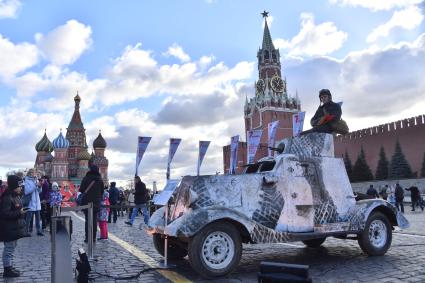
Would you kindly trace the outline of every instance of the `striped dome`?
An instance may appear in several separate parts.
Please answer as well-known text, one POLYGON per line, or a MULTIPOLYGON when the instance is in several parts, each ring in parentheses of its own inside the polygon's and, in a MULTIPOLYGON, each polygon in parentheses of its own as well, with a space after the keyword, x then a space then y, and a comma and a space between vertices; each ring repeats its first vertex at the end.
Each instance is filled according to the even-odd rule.
POLYGON ((93 148, 106 148, 107 144, 106 142, 99 131, 99 133, 98 137, 94 140, 93 144, 93 148))
POLYGON ((78 155, 77 159, 80 160, 90 160, 91 158, 91 157, 90 153, 88 153, 87 149, 83 149, 78 155))
POLYGON ((48 138, 46 133, 45 131, 44 135, 40 141, 36 144, 35 148, 37 152, 52 152, 53 150, 53 146, 49 139, 48 138))
POLYGON ((62 134, 62 132, 60 132, 59 136, 53 140, 53 145, 54 149, 65 149, 69 147, 70 143, 62 134))

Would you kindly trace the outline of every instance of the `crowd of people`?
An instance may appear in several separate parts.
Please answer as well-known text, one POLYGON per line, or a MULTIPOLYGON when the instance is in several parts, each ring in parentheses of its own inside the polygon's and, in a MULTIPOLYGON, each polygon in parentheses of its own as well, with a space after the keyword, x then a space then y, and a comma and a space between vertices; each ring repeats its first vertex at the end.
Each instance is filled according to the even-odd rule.
MULTIPOLYGON (((63 199, 58 182, 51 183, 48 176, 37 176, 35 169, 29 169, 26 174, 8 175, 7 180, 7 185, 0 180, 0 228, 0 241, 4 243, 3 255, 4 277, 20 277, 20 272, 13 265, 13 255, 19 238, 33 236, 33 228, 35 223, 36 235, 42 237, 45 231, 49 229, 51 218, 55 209, 61 207, 63 199)), ((93 203, 94 224, 93 229, 93 240, 108 240, 108 223, 116 223, 119 217, 126 214, 129 220, 124 223, 132 226, 139 212, 143 214, 144 223, 148 224, 150 215, 149 202, 151 195, 139 176, 135 176, 134 182, 134 189, 130 191, 124 191, 117 188, 115 182, 111 182, 109 187, 105 186, 96 165, 92 165, 82 181, 78 192, 81 196, 76 198, 79 206, 93 203), (100 230, 100 237, 96 239, 97 224, 100 230)), ((85 216, 85 243, 88 239, 88 212, 86 208, 83 212, 85 216)))
POLYGON ((405 190, 410 192, 412 211, 415 211, 416 208, 421 208, 421 211, 424 211, 425 205, 425 201, 422 197, 420 191, 418 187, 414 185, 408 188, 403 189, 398 182, 394 187, 387 185, 389 184, 383 186, 379 189, 379 193, 371 184, 366 193, 370 198, 381 198, 388 201, 396 207, 400 211, 404 214, 404 206, 405 190))

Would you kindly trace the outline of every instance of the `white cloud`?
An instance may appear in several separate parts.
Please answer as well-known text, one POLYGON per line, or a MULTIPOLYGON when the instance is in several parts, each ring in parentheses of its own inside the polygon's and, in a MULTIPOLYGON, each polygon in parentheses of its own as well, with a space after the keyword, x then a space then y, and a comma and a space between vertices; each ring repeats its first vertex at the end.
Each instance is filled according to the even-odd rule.
POLYGON ((54 64, 60 65, 73 64, 81 55, 85 51, 91 46, 92 42, 91 36, 92 32, 91 27, 83 24, 75 20, 70 20, 65 24, 58 27, 51 31, 46 35, 36 34, 36 42, 43 55, 54 64))
POLYGON ((121 56, 112 61, 114 64, 107 73, 108 85, 102 93, 102 103, 106 105, 111 105, 123 103, 127 101, 133 101, 143 97, 147 97, 157 94, 164 93, 176 95, 194 95, 196 96, 210 94, 217 90, 222 90, 229 84, 233 82, 250 78, 253 72, 253 63, 245 62, 241 62, 232 68, 227 67, 223 62, 219 62, 211 66, 212 61, 214 60, 214 56, 202 56, 199 62, 187 62, 182 64, 160 65, 154 60, 152 52, 147 50, 142 50, 142 45, 139 43, 134 46, 127 46, 121 56))
POLYGON ((402 8, 421 3, 424 0, 328 0, 333 4, 338 4, 343 6, 360 7, 366 8, 374 11, 383 10, 389 10, 395 8, 402 8))
POLYGON ((183 48, 176 43, 173 44, 173 45, 168 48, 167 52, 163 53, 163 55, 167 57, 172 56, 178 59, 182 62, 186 62, 190 61, 190 58, 188 54, 184 52, 183 48))
POLYGON ((424 17, 422 13, 421 9, 415 6, 411 6, 399 11, 395 11, 390 20, 384 24, 381 25, 376 28, 368 35, 367 40, 368 43, 372 43, 376 41, 379 37, 385 37, 395 28, 399 27, 407 30, 411 30, 415 28, 421 24, 424 17))
POLYGON ((21 1, 17 0, 0 0, 0 19, 3 18, 15 18, 18 12, 22 5, 21 1))
POLYGON ((318 25, 314 24, 314 18, 313 14, 307 13, 301 13, 301 30, 297 35, 290 40, 280 39, 276 39, 274 43, 276 47, 288 50, 286 53, 290 56, 317 56, 329 54, 341 48, 341 47, 347 38, 347 33, 338 30, 334 23, 330 22, 326 22, 318 25))
POLYGON ((16 44, 12 43, 9 39, 5 38, 0 34, 0 77, 8 78, 12 77, 18 73, 27 69, 35 65, 38 61, 38 54, 37 49, 34 45, 27 43, 22 43, 16 44))

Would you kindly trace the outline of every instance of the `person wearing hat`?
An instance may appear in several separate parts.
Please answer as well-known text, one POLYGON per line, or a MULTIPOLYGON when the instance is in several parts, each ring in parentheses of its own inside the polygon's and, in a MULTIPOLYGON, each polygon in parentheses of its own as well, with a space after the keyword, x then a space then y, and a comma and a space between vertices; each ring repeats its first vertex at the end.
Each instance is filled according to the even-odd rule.
POLYGON ((309 130, 302 132, 301 135, 314 132, 327 133, 331 133, 335 131, 333 125, 341 119, 342 112, 341 107, 339 104, 332 101, 332 96, 331 92, 327 89, 322 89, 319 93, 320 105, 316 111, 315 114, 311 120, 310 123, 313 128, 309 130))
POLYGON ((22 189, 22 182, 21 178, 15 175, 11 175, 7 177, 8 188, 0 198, 0 241, 4 241, 3 258, 3 262, 4 270, 3 277, 20 277, 20 272, 13 267, 13 255, 17 244, 17 240, 27 236, 25 220, 24 219, 25 211, 22 205, 20 196, 22 189))
MULTIPOLYGON (((86 205, 89 203, 93 203, 93 217, 94 215, 93 224, 93 240, 96 241, 97 221, 97 215, 99 211, 101 201, 103 196, 104 184, 102 180, 99 172, 99 168, 95 165, 91 165, 89 170, 81 181, 80 192, 84 194, 82 200, 82 205, 86 205)), ((85 243, 88 239, 88 212, 85 208, 83 211, 85 215, 85 243)))

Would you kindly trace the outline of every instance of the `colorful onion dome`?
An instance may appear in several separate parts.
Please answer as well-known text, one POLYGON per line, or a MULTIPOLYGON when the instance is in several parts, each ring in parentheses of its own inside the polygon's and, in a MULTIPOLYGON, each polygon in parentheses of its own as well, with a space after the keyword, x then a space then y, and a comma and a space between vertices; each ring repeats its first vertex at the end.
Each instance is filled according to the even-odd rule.
POLYGON ((62 134, 62 131, 61 131, 58 137, 53 140, 53 145, 54 149, 65 149, 69 147, 70 143, 62 134))
POLYGON ((102 136, 100 130, 99 133, 98 137, 94 140, 93 144, 93 148, 106 148, 107 145, 106 142, 102 136))
POLYGON ((86 148, 81 151, 80 152, 77 157, 78 160, 90 160, 91 158, 90 152, 89 154, 86 148))
POLYGON ((36 144, 35 148, 37 152, 52 152, 53 150, 53 146, 49 139, 48 138, 45 129, 45 132, 41 140, 36 144))

